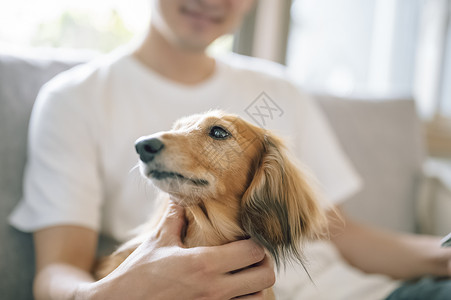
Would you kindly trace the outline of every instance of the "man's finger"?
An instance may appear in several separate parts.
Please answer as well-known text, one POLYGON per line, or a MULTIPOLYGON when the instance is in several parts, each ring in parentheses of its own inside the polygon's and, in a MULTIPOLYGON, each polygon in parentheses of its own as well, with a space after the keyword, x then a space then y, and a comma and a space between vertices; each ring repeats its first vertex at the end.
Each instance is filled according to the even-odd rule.
POLYGON ((238 241, 219 246, 205 248, 205 251, 210 252, 206 255, 209 255, 216 265, 218 272, 227 273, 239 270, 250 266, 263 260, 265 256, 265 253, 263 248, 251 240, 241 240, 238 241))
POLYGON ((233 287, 233 290, 230 291, 232 297, 237 297, 243 295, 247 295, 253 293, 258 293, 254 296, 259 296, 258 292, 263 291, 271 287, 275 282, 275 274, 272 262, 271 262, 269 257, 266 256, 262 262, 258 265, 250 268, 244 269, 239 272, 232 274, 230 274, 225 282, 226 286, 233 287))
POLYGON ((265 298, 265 293, 263 292, 258 292, 253 294, 242 296, 234 298, 232 299, 241 300, 264 300, 265 298))

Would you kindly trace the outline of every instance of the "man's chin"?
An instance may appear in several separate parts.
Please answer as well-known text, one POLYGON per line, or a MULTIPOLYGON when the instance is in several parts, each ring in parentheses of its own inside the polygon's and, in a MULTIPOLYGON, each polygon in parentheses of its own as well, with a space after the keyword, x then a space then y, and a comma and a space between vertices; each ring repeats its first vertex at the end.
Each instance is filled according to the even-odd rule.
POLYGON ((178 46, 186 51, 195 54, 193 53, 198 53, 200 54, 205 53, 205 52, 208 47, 210 43, 202 41, 195 41, 191 40, 185 41, 186 40, 181 40, 178 42, 178 46))

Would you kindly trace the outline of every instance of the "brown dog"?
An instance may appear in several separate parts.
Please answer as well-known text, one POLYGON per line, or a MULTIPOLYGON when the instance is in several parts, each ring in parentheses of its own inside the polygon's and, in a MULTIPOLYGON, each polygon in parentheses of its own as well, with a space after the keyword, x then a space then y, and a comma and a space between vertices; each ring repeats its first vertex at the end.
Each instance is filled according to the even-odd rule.
MULTIPOLYGON (((278 266, 289 259, 294 259, 302 263, 301 245, 303 240, 314 238, 323 233, 326 222, 324 211, 317 202, 312 188, 307 179, 288 156, 282 141, 269 132, 253 125, 234 115, 226 114, 220 111, 209 112, 184 118, 176 122, 172 130, 140 138, 136 143, 136 149, 140 156, 142 174, 149 179, 162 191, 166 193, 186 210, 187 226, 184 243, 187 247, 219 245, 249 237, 266 248, 278 266)), ((96 273, 98 279, 106 276, 125 260, 149 234, 156 223, 155 219, 144 227, 142 234, 123 245, 115 252, 101 263, 96 273)))

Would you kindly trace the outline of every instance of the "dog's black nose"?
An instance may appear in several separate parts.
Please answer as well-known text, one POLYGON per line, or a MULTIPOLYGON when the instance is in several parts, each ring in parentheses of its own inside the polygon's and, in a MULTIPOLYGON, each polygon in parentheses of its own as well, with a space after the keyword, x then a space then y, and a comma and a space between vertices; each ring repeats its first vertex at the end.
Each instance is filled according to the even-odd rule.
POLYGON ((157 154, 164 148, 164 144, 157 138, 150 138, 146 139, 140 139, 135 143, 135 147, 137 152, 140 156, 140 159, 145 163, 152 161, 156 154, 157 154))

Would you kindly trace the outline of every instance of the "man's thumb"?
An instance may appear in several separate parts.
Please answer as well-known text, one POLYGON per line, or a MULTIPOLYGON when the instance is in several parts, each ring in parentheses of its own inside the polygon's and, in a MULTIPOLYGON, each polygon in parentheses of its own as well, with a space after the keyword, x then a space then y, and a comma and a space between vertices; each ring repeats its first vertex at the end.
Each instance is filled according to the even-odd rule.
POLYGON ((185 224, 186 226, 185 212, 184 208, 170 200, 168 202, 168 206, 162 219, 159 225, 158 231, 160 232, 160 235, 165 242, 172 244, 182 244, 182 233, 183 235, 185 224))

